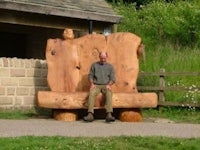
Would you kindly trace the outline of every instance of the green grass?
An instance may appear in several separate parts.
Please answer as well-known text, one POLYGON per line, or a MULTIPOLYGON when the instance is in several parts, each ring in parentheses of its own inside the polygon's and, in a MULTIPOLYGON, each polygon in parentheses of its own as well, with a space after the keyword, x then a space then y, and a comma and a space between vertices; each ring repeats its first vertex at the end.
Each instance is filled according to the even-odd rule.
MULTIPOLYGON (((146 62, 140 61, 140 71, 152 72, 156 72, 160 71, 161 68, 163 68, 167 71, 165 72, 198 72, 200 68, 200 61, 199 57, 200 53, 200 49, 183 48, 178 50, 177 50, 173 48, 169 45, 163 45, 162 47, 158 46, 153 48, 149 47, 149 49, 146 45, 146 62)), ((198 82, 199 83, 200 85, 200 82, 198 82)))
MULTIPOLYGON (((140 61, 140 72, 159 72, 161 68, 165 68, 165 72, 199 72, 200 68, 200 58, 199 60, 200 53, 200 49, 196 49, 184 48, 177 50, 171 49, 171 47, 166 45, 167 46, 159 47, 158 45, 157 49, 152 49, 150 48, 146 49, 146 58, 145 62, 141 60, 140 61)), ((189 89, 191 87, 196 87, 196 91, 193 91, 189 90, 186 92, 175 91, 175 92, 168 91, 165 93, 165 97, 166 101, 181 102, 196 103, 200 104, 200 92, 198 88, 197 87, 199 87, 200 87, 200 76, 166 76, 165 79, 166 86, 181 86, 189 89)), ((150 76, 146 77, 138 78, 137 86, 158 86, 159 84, 159 77, 157 76, 150 76)))
POLYGON ((23 119, 43 118, 47 118, 51 117, 51 110, 44 110, 40 109, 38 112, 38 109, 29 109, 25 110, 0 110, 0 119, 17 119, 21 120, 21 119, 25 120, 23 119))
POLYGON ((0 118, 3 119, 28 119, 35 116, 37 114, 35 113, 34 112, 30 110, 31 111, 27 111, 13 110, 15 111, 10 110, 8 111, 0 111, 0 118))
POLYGON ((144 118, 163 118, 171 120, 177 123, 191 123, 200 124, 200 110, 198 108, 190 107, 160 107, 158 111, 158 109, 142 109, 142 113, 144 118))
POLYGON ((134 150, 172 150, 170 149, 177 150, 199 150, 200 148, 200 138, 182 139, 162 137, 128 137, 124 136, 118 137, 98 138, 94 138, 76 137, 77 138, 63 137, 58 136, 52 137, 40 137, 24 136, 26 137, 6 138, 0 138, 0 140, 1 150, 53 150, 57 150, 61 149, 66 150, 134 150))

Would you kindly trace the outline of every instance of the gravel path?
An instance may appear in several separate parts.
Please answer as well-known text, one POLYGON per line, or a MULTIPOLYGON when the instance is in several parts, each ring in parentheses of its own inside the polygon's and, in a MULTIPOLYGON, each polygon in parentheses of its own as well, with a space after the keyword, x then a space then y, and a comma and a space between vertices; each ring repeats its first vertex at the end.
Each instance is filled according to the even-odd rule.
POLYGON ((116 121, 112 123, 107 123, 103 120, 96 120, 91 123, 86 123, 82 121, 68 122, 61 121, 57 121, 53 119, 40 119, 18 120, 8 120, 0 119, 0 137, 9 137, 28 136, 26 135, 35 136, 55 136, 60 135, 58 136, 75 137, 98 137, 121 136, 164 136, 168 137, 187 138, 200 138, 200 124, 195 124, 175 123, 166 121, 148 122, 143 122, 133 123, 116 121))

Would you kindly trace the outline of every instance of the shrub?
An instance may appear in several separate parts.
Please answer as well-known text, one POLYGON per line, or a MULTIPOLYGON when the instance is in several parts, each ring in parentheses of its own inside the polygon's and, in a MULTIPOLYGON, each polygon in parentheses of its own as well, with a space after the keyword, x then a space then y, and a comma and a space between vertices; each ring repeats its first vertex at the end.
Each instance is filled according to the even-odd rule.
POLYGON ((118 13, 124 16, 124 20, 118 27, 119 31, 127 31, 135 33, 141 36, 145 43, 149 45, 153 45, 161 43, 168 43, 173 44, 175 48, 179 48, 185 46, 193 47, 195 46, 200 47, 200 23, 199 25, 200 19, 200 1, 179 1, 171 3, 167 3, 158 1, 154 1, 146 5, 143 5, 140 10, 136 10, 136 4, 132 3, 128 5, 114 5, 118 13))

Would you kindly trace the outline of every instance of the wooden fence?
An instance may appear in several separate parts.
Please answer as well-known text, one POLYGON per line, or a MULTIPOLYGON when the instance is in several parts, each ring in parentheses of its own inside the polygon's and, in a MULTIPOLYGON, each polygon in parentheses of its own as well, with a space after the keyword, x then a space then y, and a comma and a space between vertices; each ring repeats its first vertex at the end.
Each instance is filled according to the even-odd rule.
POLYGON ((160 72, 155 72, 151 73, 145 72, 141 72, 139 73, 139 77, 152 76, 158 76, 159 82, 159 86, 138 86, 138 90, 141 91, 154 91, 158 93, 159 100, 158 103, 159 106, 171 106, 194 107, 200 107, 200 104, 198 103, 186 103, 174 102, 166 101, 165 94, 166 91, 196 91, 196 90, 200 92, 200 87, 190 87, 190 88, 182 86, 166 86, 165 79, 166 76, 200 76, 200 72, 165 72, 165 69, 161 69, 160 72))

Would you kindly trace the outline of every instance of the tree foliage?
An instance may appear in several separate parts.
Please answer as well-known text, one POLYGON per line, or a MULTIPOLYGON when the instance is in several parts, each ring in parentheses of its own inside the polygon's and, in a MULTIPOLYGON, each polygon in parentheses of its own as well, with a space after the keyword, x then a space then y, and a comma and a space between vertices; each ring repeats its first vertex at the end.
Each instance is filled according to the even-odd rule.
POLYGON ((119 31, 126 31, 135 33, 141 36, 147 42, 153 44, 160 42, 165 43, 170 43, 177 47, 186 46, 194 47, 195 46, 200 47, 200 1, 196 0, 190 1, 178 1, 168 2, 160 0, 156 1, 152 1, 145 5, 141 6, 139 10, 137 8, 136 3, 129 3, 128 5, 120 4, 113 4, 120 15, 125 16, 122 23, 119 26, 119 31))

